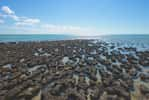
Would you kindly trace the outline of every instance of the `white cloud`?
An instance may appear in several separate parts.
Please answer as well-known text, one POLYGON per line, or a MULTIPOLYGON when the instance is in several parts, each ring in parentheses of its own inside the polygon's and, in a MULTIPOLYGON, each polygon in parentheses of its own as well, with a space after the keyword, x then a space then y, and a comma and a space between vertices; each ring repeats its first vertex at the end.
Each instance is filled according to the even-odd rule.
POLYGON ((15 23, 15 25, 20 26, 27 26, 34 25, 40 23, 40 20, 39 19, 35 19, 27 18, 22 20, 21 20, 15 23))
POLYGON ((49 24, 44 24, 46 25, 42 25, 41 28, 49 32, 50 33, 68 33, 76 31, 80 31, 82 29, 80 27, 70 26, 59 25, 49 24))
MULTIPOLYGON (((10 18, 14 21, 14 25, 16 25, 11 27, 14 27, 14 32, 18 32, 17 31, 22 33, 26 32, 27 33, 33 33, 40 34, 44 33, 51 34, 71 34, 87 36, 99 33, 97 32, 93 29, 87 27, 83 28, 85 27, 81 27, 68 25, 63 25, 47 24, 42 24, 40 20, 40 19, 35 18, 23 17, 16 15, 15 12, 8 7, 6 6, 4 6, 0 9, 6 14, 0 14, 0 17, 4 19, 9 18, 10 18)), ((4 20, 0 20, 0 23, 4 23, 4 20)))
POLYGON ((20 17, 17 16, 13 14, 13 15, 1 14, 0 13, 0 17, 3 18, 10 18, 14 20, 15 21, 19 21, 20 17))
POLYGON ((63 33, 68 34, 72 34, 84 36, 82 35, 85 35, 87 36, 99 33, 97 32, 93 29, 89 28, 85 27, 87 28, 75 26, 71 26, 59 25, 49 24, 45 24, 40 26, 42 27, 38 29, 40 29, 41 32, 43 29, 43 32, 52 33, 57 33, 62 34, 60 33, 65 34, 63 33))
POLYGON ((4 22, 4 20, 0 19, 0 24, 3 24, 4 22))
POLYGON ((29 18, 22 21, 26 23, 36 24, 40 22, 40 20, 38 19, 33 19, 29 18))
POLYGON ((76 26, 72 26, 58 25, 50 24, 49 24, 42 25, 42 28, 45 28, 49 30, 54 30, 61 31, 74 30, 81 30, 81 28, 76 26))
POLYGON ((16 21, 19 21, 21 19, 17 16, 15 15, 8 15, 8 17, 9 17, 16 21))
POLYGON ((15 21, 15 25, 20 26, 29 26, 34 25, 40 23, 40 20, 38 19, 33 18, 23 17, 17 16, 13 10, 11 10, 8 6, 4 6, 0 9, 6 14, 0 14, 0 17, 5 18, 10 18, 14 20, 15 21))
POLYGON ((1 8, 3 12, 4 11, 7 15, 8 13, 8 15, 15 14, 15 12, 11 10, 8 6, 4 6, 1 8))

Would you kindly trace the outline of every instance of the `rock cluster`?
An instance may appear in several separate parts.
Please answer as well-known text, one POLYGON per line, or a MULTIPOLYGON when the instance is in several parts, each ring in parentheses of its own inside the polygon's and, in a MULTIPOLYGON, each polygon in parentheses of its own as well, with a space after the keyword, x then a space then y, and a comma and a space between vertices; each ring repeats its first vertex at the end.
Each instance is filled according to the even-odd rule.
POLYGON ((64 40, 60 41, 26 42, 20 42, 16 43, 14 42, 4 43, 0 43, 0 100, 149 100, 149 51, 138 51, 134 48, 128 47, 121 48, 114 45, 114 44, 96 40, 64 40))

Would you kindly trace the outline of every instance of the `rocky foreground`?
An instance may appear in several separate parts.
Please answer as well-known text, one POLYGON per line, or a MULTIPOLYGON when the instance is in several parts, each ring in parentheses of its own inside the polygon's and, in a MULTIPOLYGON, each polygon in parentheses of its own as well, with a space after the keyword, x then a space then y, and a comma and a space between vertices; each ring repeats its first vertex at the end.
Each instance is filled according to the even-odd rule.
POLYGON ((99 41, 91 40, 68 40, 66 41, 57 41, 47 42, 49 41, 41 42, 23 42, 15 43, 17 42, 4 43, 0 43, 0 100, 149 100, 149 50, 141 52, 136 50, 136 48, 119 48, 111 43, 107 43, 99 41))

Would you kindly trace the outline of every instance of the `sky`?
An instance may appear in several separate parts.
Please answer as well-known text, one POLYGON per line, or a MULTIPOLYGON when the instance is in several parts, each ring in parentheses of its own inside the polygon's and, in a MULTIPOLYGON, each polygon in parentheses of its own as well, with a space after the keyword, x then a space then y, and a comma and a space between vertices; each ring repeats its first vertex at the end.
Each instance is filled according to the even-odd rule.
POLYGON ((149 0, 0 0, 0 34, 69 34, 86 36, 114 34, 149 34, 149 0))

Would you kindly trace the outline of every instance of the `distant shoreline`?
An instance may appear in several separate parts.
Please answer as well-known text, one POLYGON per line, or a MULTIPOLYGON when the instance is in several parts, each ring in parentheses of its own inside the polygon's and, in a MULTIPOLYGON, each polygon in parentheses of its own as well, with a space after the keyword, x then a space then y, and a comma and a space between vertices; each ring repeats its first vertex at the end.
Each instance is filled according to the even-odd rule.
POLYGON ((117 35, 119 34, 107 35, 91 36, 78 36, 74 35, 60 34, 0 34, 0 42, 14 42, 31 41, 35 42, 36 41, 48 41, 63 40, 68 40, 83 39, 98 39, 102 40, 104 39, 109 40, 122 38, 126 39, 127 38, 133 38, 133 39, 137 38, 148 39, 149 41, 149 34, 125 34, 117 35))

